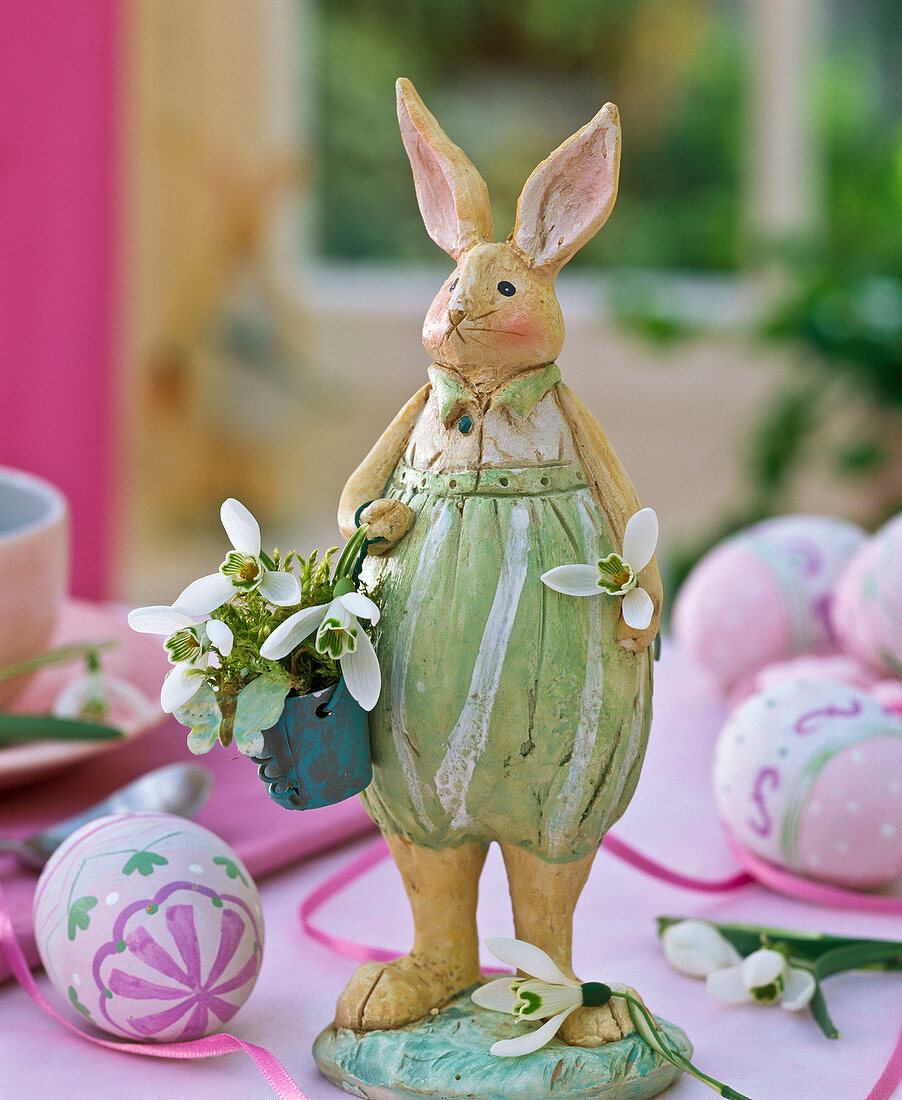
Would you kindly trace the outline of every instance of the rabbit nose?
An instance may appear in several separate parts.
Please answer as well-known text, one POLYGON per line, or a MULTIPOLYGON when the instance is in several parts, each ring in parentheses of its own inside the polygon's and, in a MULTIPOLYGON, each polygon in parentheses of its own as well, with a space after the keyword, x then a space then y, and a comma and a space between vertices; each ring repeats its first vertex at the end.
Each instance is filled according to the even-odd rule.
POLYGON ((454 308, 449 308, 448 315, 452 325, 457 326, 467 315, 466 310, 454 308))

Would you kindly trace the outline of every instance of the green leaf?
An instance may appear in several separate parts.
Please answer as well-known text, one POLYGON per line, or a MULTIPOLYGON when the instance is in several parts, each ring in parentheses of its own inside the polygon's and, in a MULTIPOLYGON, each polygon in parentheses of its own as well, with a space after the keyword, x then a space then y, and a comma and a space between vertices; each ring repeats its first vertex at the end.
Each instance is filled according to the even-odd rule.
POLYGON ((130 875, 137 871, 141 875, 146 877, 152 875, 156 866, 165 866, 170 861, 161 855, 150 851, 143 850, 135 853, 128 859, 122 870, 123 874, 130 875))
POLYGON ((809 1004, 812 1015, 826 1037, 830 1039, 836 1039, 840 1038, 840 1033, 833 1023, 828 1010, 820 983, 816 978, 816 985, 815 992, 809 1004))
POLYGON ((110 726, 45 715, 0 714, 0 746, 48 740, 59 741, 71 741, 110 740, 123 738, 123 731, 110 726))
POLYGON ((215 693, 209 683, 204 683, 195 695, 184 705, 174 712, 174 717, 182 724, 190 728, 190 732, 187 741, 187 746, 192 753, 199 755, 208 752, 216 742, 220 729, 222 717, 215 693))
POLYGON ((246 755, 259 755, 263 750, 262 731, 275 725, 282 713, 285 699, 291 687, 291 678, 280 668, 277 673, 260 675, 244 688, 238 696, 233 729, 235 742, 240 752, 246 755))
POLYGON ((71 904, 68 914, 68 937, 71 942, 75 940, 78 929, 85 930, 89 927, 90 919, 88 915, 89 911, 97 905, 98 898, 92 896, 82 896, 71 904))

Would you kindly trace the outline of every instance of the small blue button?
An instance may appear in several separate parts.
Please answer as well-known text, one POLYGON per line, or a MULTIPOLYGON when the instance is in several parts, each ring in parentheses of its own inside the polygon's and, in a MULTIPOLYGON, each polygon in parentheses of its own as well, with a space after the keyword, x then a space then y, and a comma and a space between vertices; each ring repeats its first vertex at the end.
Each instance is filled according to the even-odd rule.
POLYGON ((468 434, 473 426, 472 418, 468 415, 464 415, 458 422, 458 429, 463 434, 468 434))

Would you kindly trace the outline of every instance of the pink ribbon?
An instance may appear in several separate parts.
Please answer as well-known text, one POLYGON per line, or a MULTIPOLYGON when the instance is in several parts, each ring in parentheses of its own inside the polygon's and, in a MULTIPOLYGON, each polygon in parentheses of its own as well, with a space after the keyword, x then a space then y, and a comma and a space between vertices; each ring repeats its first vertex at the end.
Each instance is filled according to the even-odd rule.
POLYGON ((758 882, 777 892, 796 899, 816 904, 849 910, 886 914, 902 914, 902 898, 882 896, 828 885, 810 880, 776 867, 741 847, 727 831, 726 840, 733 855, 758 882))
POLYGON ((12 973, 41 1010, 52 1019, 83 1039, 96 1045, 123 1053, 162 1058, 193 1059, 217 1056, 242 1050, 251 1058, 279 1100, 309 1100, 304 1093, 273 1054, 264 1048, 228 1034, 218 1034, 180 1043, 154 1044, 107 1040, 91 1035, 64 1018, 43 996, 32 975, 15 933, 2 890, 0 885, 0 949, 12 973))

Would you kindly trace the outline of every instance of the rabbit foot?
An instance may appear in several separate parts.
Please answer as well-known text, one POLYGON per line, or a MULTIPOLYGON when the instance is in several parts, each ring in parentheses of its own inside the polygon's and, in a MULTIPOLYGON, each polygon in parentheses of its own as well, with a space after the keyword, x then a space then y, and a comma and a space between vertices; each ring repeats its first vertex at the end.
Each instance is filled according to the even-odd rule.
POLYGON ((423 959, 408 955, 388 963, 368 962, 359 967, 338 1000, 335 1021, 335 1027, 367 1031, 397 1028, 416 1021, 450 1001, 456 993, 479 980, 478 969, 471 980, 448 968, 446 959, 443 965, 433 965, 423 959))
MULTIPOLYGON (((584 1047, 598 1047, 608 1043, 618 1041, 634 1029, 625 1002, 615 998, 604 1005, 596 1007, 582 1007, 575 1010, 564 1022, 558 1033, 558 1037, 569 1045, 584 1047)), ((639 996, 631 990, 632 995, 639 996)))

